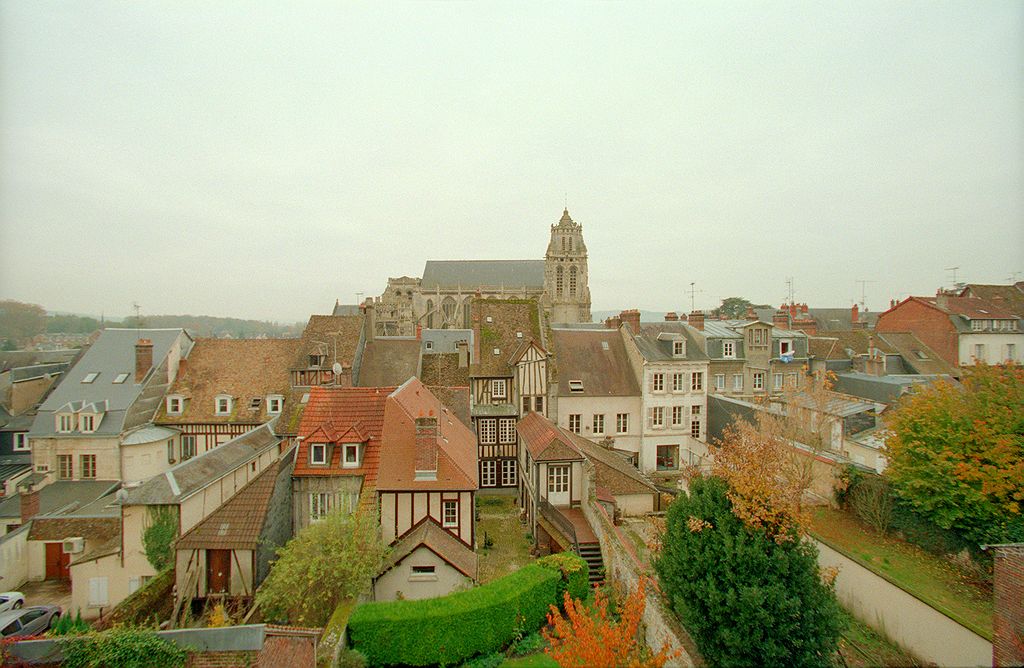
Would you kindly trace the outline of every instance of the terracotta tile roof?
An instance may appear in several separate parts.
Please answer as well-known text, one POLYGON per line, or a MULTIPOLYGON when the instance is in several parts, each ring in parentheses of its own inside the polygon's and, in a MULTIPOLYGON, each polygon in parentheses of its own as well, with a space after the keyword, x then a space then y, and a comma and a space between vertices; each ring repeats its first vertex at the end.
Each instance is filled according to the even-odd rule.
POLYGON ((552 342, 560 373, 559 396, 641 396, 641 390, 631 365, 619 330, 552 329, 552 342), (569 380, 580 380, 583 384, 583 392, 570 392, 569 380))
POLYGON ((36 517, 33 521, 29 533, 28 540, 45 541, 59 541, 69 537, 83 537, 90 541, 104 542, 112 537, 120 535, 121 524, 119 517, 98 518, 88 517, 36 517))
POLYGON ((403 383, 411 377, 418 375, 420 371, 421 341, 414 338, 378 338, 366 343, 363 352, 358 374, 358 386, 365 387, 397 386, 403 383))
POLYGON ((395 391, 386 403, 380 470, 377 485, 378 490, 474 490, 478 488, 477 443, 474 433, 449 411, 441 403, 418 379, 413 378, 395 391), (436 480, 416 480, 415 475, 416 441, 415 419, 424 416, 438 416, 437 447, 438 451, 436 480))
POLYGON ((1019 317, 1024 318, 1024 282, 1017 282, 1016 284, 1004 285, 968 284, 960 294, 961 297, 972 296, 985 300, 994 305, 1012 313, 1019 317))
POLYGON ((475 298, 472 302, 472 309, 474 325, 474 344, 479 346, 479 356, 475 358, 470 370, 471 376, 484 377, 511 376, 512 372, 511 362, 522 344, 532 339, 540 345, 541 337, 539 321, 538 303, 534 300, 504 300, 475 298), (495 349, 499 351, 498 355, 493 354, 495 349))
POLYGON ((326 369, 330 369, 335 361, 339 362, 347 369, 351 369, 358 349, 363 327, 363 315, 349 316, 311 315, 300 341, 298 352, 293 361, 292 369, 309 369, 309 356, 316 354, 326 356, 326 369))
POLYGON ((291 388, 289 370, 300 344, 300 339, 196 339, 187 360, 182 360, 177 378, 168 391, 170 395, 180 394, 186 399, 182 415, 169 415, 166 411, 166 402, 161 402, 154 421, 160 424, 232 423, 259 424, 274 416, 267 413, 267 395, 280 395, 284 397, 283 415, 288 415, 295 410, 298 398, 291 388), (215 396, 226 393, 234 398, 232 414, 225 416, 215 414, 215 396), (251 401, 255 398, 260 399, 258 408, 252 410, 251 401))
POLYGON ((195 549, 249 549, 254 550, 258 547, 260 537, 275 484, 282 467, 286 468, 290 466, 292 458, 286 455, 265 469, 216 510, 184 534, 175 544, 176 550, 195 549))
POLYGON ((477 579, 477 554, 449 531, 441 527, 428 517, 415 528, 403 536, 392 548, 378 576, 386 572, 399 564, 420 546, 426 547, 457 570, 473 580, 477 579))
POLYGON ((576 435, 558 426, 539 413, 531 412, 517 423, 516 429, 534 460, 543 461, 581 460, 584 456, 575 445, 576 435))
POLYGON ((470 370, 468 366, 459 368, 458 353, 441 353, 423 355, 421 372, 419 376, 422 381, 429 386, 468 387, 470 383, 470 370))
POLYGON ((911 297, 929 304, 950 315, 958 315, 968 319, 1017 319, 1015 315, 1007 310, 982 299, 969 297, 946 296, 941 305, 937 297, 911 297))

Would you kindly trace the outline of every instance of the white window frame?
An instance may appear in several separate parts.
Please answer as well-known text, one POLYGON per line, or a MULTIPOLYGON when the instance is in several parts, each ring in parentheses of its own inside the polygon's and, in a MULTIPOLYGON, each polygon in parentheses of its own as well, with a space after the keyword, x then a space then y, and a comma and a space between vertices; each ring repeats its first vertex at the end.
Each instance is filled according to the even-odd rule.
POLYGON ((792 339, 780 339, 779 344, 779 352, 780 356, 789 354, 790 355, 794 354, 795 351, 792 339))
POLYGON ((518 480, 517 461, 513 459, 502 460, 501 467, 501 478, 502 486, 508 487, 516 485, 518 480))
POLYGON ((737 392, 742 392, 744 385, 744 378, 743 374, 733 374, 732 379, 732 391, 737 392))
POLYGON ((544 396, 536 396, 534 399, 534 407, 535 412, 542 413, 543 415, 544 409, 544 396))
POLYGON ((664 427, 664 406, 656 406, 651 408, 651 422, 652 428, 659 429, 664 427))
POLYGON ((266 411, 268 415, 277 415, 282 412, 284 399, 282 395, 268 395, 266 399, 266 411))
POLYGON ((325 465, 328 463, 327 456, 327 452, 328 448, 326 443, 311 443, 309 451, 309 460, 311 465, 325 465), (320 457, 316 456, 319 451, 320 457))
POLYGON ((480 444, 496 444, 497 440, 497 420, 494 418, 483 418, 478 420, 478 436, 480 444))
POLYGON ((715 387, 716 391, 724 391, 726 386, 726 378, 725 374, 715 374, 715 387))
POLYGON ((491 399, 507 399, 507 379, 493 379, 490 381, 491 399))
POLYGON ((232 410, 233 398, 229 395, 219 395, 215 397, 215 415, 221 416, 230 415, 232 410))
POLYGON ((569 491, 571 471, 571 465, 565 464, 548 465, 548 494, 557 493, 564 493, 569 491))
POLYGON ((759 372, 754 372, 752 376, 753 380, 752 379, 753 391, 764 391, 765 376, 765 372, 759 372))
POLYGON ((629 413, 618 413, 616 416, 616 434, 624 434, 628 433, 629 425, 629 413))
POLYGON ((194 457, 198 454, 197 441, 197 437, 194 435, 182 435, 180 444, 181 458, 180 456, 181 461, 185 461, 194 457))
POLYGON ((90 384, 94 383, 99 376, 99 372, 89 372, 83 378, 81 382, 83 384, 90 384))
POLYGON ((581 434, 581 414, 569 414, 568 419, 568 427, 569 431, 575 434, 581 434))
POLYGON ((671 422, 672 426, 677 426, 682 424, 684 411, 683 410, 684 406, 673 406, 672 411, 671 422))
POLYGON ((500 418, 498 421, 498 442, 501 444, 512 444, 516 443, 516 432, 515 428, 516 420, 513 418, 500 418))
POLYGON ((605 435, 605 414, 593 414, 592 419, 593 435, 605 435))
POLYGON ((656 372, 652 374, 652 392, 664 392, 665 385, 664 380, 664 372, 656 372))
POLYGON ((109 606, 108 588, 109 580, 107 576, 89 578, 88 585, 89 592, 88 597, 88 607, 93 608, 100 608, 109 606))
POLYGON ((30 451, 27 432, 17 432, 13 434, 13 451, 30 451))
POLYGON ((58 454, 57 457, 58 471, 58 480, 74 480, 74 457, 70 454, 58 454))
POLYGON ((459 524, 458 520, 459 504, 458 500, 442 500, 442 527, 447 528, 456 528, 459 524), (449 510, 451 510, 454 514, 451 520, 449 518, 449 510))
POLYGON ((93 480, 97 479, 97 468, 98 464, 97 459, 97 455, 89 453, 79 455, 79 466, 80 478, 83 480, 93 480), (91 462, 91 475, 86 475, 86 462, 91 462))
POLYGON ((682 372, 672 373, 672 392, 685 392, 684 375, 682 372))
MULTIPOLYGON (((984 331, 984 321, 980 320, 971 320, 971 325, 972 331, 984 331)), ((85 382, 87 381, 82 381, 85 382)))
POLYGON ((94 433, 96 429, 97 425, 96 415, 92 414, 79 414, 79 431, 82 433, 94 433))
POLYGON ((982 343, 974 344, 974 358, 980 361, 985 361, 986 357, 986 345, 982 343))
POLYGON ((122 384, 126 381, 130 374, 124 373, 119 373, 112 382, 114 384, 122 384))
POLYGON ((359 448, 359 444, 355 443, 347 443, 342 445, 342 468, 357 468, 361 465, 359 448), (351 463, 348 459, 349 453, 354 451, 355 455, 355 461, 351 463))
POLYGON ((678 357, 685 356, 685 341, 681 340, 673 340, 673 356, 678 357))
POLYGON ((497 461, 492 459, 490 460, 481 460, 481 487, 495 487, 497 484, 497 461))
POLYGON ((311 492, 309 496, 309 518, 311 523, 322 520, 330 511, 331 501, 331 494, 326 492, 311 492))
POLYGON ((784 386, 784 374, 780 373, 773 373, 773 389, 777 391, 782 390, 784 386))
POLYGON ((701 421, 699 420, 691 420, 690 432, 690 436, 695 439, 700 440, 702 431, 701 421))
POLYGON ((180 395, 169 395, 166 400, 166 411, 168 415, 179 415, 183 412, 184 398, 180 395))
POLYGON ((723 341, 722 346, 723 344, 723 358, 735 358, 735 341, 723 341))
POLYGON ((691 377, 691 391, 703 391, 704 387, 704 371, 699 371, 697 372, 692 372, 691 377))
POLYGON ((75 422, 75 417, 73 413, 58 413, 56 417, 56 431, 59 433, 70 433, 74 430, 75 422))
POLYGON ((584 385, 582 380, 568 380, 568 386, 571 393, 584 393, 584 385))

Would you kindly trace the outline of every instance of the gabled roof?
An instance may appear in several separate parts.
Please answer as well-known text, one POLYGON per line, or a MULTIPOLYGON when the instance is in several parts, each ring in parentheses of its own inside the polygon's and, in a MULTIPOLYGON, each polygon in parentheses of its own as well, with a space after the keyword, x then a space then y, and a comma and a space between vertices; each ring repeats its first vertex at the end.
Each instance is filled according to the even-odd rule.
MULTIPOLYGON (((57 480, 39 489, 39 515, 64 514, 72 513, 88 505, 105 496, 121 485, 119 481, 85 480, 75 481, 57 480)), ((21 516, 20 500, 21 492, 0 500, 0 517, 8 518, 21 516)))
POLYGON ((394 387, 366 388, 312 387, 298 432, 300 440, 293 475, 298 477, 305 476, 329 476, 346 475, 363 476, 365 488, 375 486, 380 459, 380 446, 384 420, 384 406, 389 395, 394 391, 394 387), (347 433, 353 428, 366 439, 361 467, 353 469, 342 469, 340 448, 334 448, 327 466, 312 466, 309 462, 309 444, 317 441, 318 435, 322 433, 325 442, 331 442, 330 437, 347 433))
POLYGON ((817 359, 828 360, 847 360, 852 359, 851 355, 864 355, 868 353, 869 344, 885 355, 897 352, 886 341, 875 332, 866 330, 830 330, 819 336, 808 336, 808 349, 817 359))
POLYGON ((1015 315, 1009 311, 982 299, 977 298, 946 295, 941 299, 937 297, 910 297, 926 303, 950 315, 957 315, 969 320, 979 319, 983 320, 996 319, 1018 319, 1015 315))
POLYGON ((378 337, 365 343, 358 373, 357 384, 361 387, 379 387, 400 385, 411 377, 420 375, 421 341, 410 337, 378 337))
POLYGON ((392 393, 385 405, 385 418, 382 439, 381 461, 377 487, 380 491, 415 490, 474 490, 478 489, 477 443, 475 435, 416 378, 412 378, 392 393), (416 446, 416 417, 437 416, 438 434, 436 441, 437 451, 437 471, 435 480, 417 480, 415 472, 416 446))
POLYGON ((1012 313, 1018 317, 1024 318, 1024 281, 1013 284, 1003 285, 979 284, 967 284, 960 294, 961 297, 973 296, 985 300, 994 305, 1012 313))
MULTIPOLYGON (((196 340, 187 360, 182 361, 177 378, 168 391, 168 395, 181 395, 185 400, 181 415, 167 414, 166 402, 162 402, 154 421, 163 424, 231 423, 259 424, 274 416, 267 413, 267 395, 281 395, 284 399, 283 416, 289 416, 296 406, 301 395, 291 390, 289 370, 300 345, 300 339, 217 339, 207 338, 196 340), (218 395, 230 395, 233 399, 233 409, 231 415, 216 415, 215 400, 218 395), (258 408, 251 409, 252 399, 259 399, 258 408)), ((288 421, 287 417, 280 421, 283 427, 288 421)))
POLYGON ((512 376, 512 362, 516 353, 521 350, 521 346, 532 339, 540 346, 541 337, 538 304, 536 300, 507 300, 474 298, 472 302, 475 344, 479 346, 479 356, 471 366, 470 375, 479 377, 512 376))
POLYGON ((641 391, 630 362, 619 330, 607 329, 594 330, 586 329, 552 329, 552 342, 559 370, 559 396, 593 397, 598 396, 641 396, 641 391), (571 392, 569 384, 572 379, 582 381, 583 388, 581 392, 571 392))
POLYGON ((378 577, 399 564, 417 549, 422 546, 427 548, 454 568, 468 577, 475 580, 477 576, 477 554, 447 530, 442 528, 430 518, 426 518, 418 526, 407 533, 393 546, 383 565, 378 577))
POLYGON ((653 483, 649 480, 635 467, 618 454, 589 440, 574 434, 574 444, 595 467, 596 484, 614 495, 647 494, 658 494, 657 490, 653 483))
POLYGON ((363 331, 363 315, 342 316, 322 315, 311 315, 306 327, 301 337, 298 352, 292 364, 293 369, 309 369, 309 356, 314 354, 326 356, 326 369, 330 370, 335 362, 341 363, 347 370, 353 366, 363 331))
POLYGON ((641 324, 640 334, 633 337, 641 354, 647 361, 656 362, 685 361, 701 361, 708 360, 707 356, 695 340, 686 323, 678 322, 661 322, 649 324, 641 324), (682 338, 686 343, 684 356, 678 358, 672 354, 674 336, 667 337, 663 334, 675 335, 682 338))
POLYGON ((948 363, 911 332, 876 332, 876 340, 882 340, 892 349, 900 355, 905 365, 910 367, 915 373, 929 375, 942 374, 959 377, 960 371, 948 363))
POLYGON ((78 349, 63 349, 50 351, 28 351, 24 350, 14 351, 0 351, 0 372, 8 371, 14 368, 53 364, 69 363, 83 352, 78 349))
POLYGON ((530 412, 516 424, 517 431, 522 439, 523 444, 529 451, 535 461, 562 461, 583 460, 583 454, 575 444, 578 437, 567 430, 561 428, 539 413, 530 412))
POLYGON ((545 260, 435 260, 426 262, 421 285, 423 292, 439 289, 444 290, 461 289, 470 293, 478 289, 505 287, 543 290, 544 282, 545 260))

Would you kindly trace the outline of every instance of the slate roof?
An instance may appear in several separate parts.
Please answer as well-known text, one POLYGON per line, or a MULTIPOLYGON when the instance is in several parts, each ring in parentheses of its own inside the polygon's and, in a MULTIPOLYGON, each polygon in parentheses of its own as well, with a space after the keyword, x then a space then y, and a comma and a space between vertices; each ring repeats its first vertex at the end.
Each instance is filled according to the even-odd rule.
POLYGON ((709 359, 698 344, 685 323, 679 322, 660 322, 656 324, 642 324, 640 328, 640 334, 634 336, 634 340, 641 354, 647 361, 656 362, 685 361, 701 361, 709 359), (681 336, 686 342, 685 348, 686 354, 682 357, 675 357, 672 353, 672 339, 658 338, 662 333, 681 336))
POLYGON ((122 445, 132 445, 150 443, 163 439, 170 439, 180 434, 180 430, 149 424, 128 433, 121 440, 122 445))
MULTIPOLYGON (((66 514, 82 508, 105 496, 120 486, 120 481, 85 480, 73 481, 57 480, 39 489, 39 515, 49 515, 59 511, 66 514)), ((9 518, 21 516, 20 499, 21 493, 14 494, 0 502, 0 517, 9 518)))
POLYGON ((0 461, 0 486, 7 482, 6 481, 31 469, 31 454, 25 456, 12 455, 3 457, 0 461), (12 461, 16 459, 21 461, 12 461))
POLYGON ((968 284, 960 294, 961 297, 972 296, 980 298, 989 302, 994 305, 1012 313, 1018 317, 1024 318, 1024 281, 1008 285, 974 284, 968 284))
POLYGON ((432 260, 425 263, 421 286, 423 292, 438 289, 445 290, 460 289, 471 292, 479 288, 495 288, 499 287, 514 288, 524 287, 542 290, 544 285, 545 260, 432 260))
POLYGON ((534 300, 507 300, 475 298, 472 302, 474 328, 479 324, 479 355, 471 366, 470 375, 478 377, 490 377, 511 376, 513 371, 510 363, 523 344, 532 340, 541 345, 538 303, 534 300), (499 351, 498 355, 493 354, 495 349, 499 351))
POLYGON ((595 467, 596 484, 614 495, 657 494, 658 491, 652 482, 622 457, 614 452, 573 433, 573 443, 595 467))
POLYGON ((920 375, 893 375, 877 376, 856 372, 844 372, 836 375, 834 390, 838 392, 856 397, 887 404, 891 404, 911 388, 916 385, 934 383, 944 379, 948 380, 948 376, 920 375))
POLYGON ((421 329, 421 336, 425 354, 453 353, 457 352, 456 344, 460 341, 467 341, 471 350, 473 343, 473 329, 421 329), (425 349, 428 341, 432 344, 430 350, 425 349))
MULTIPOLYGON (((852 307, 844 308, 808 308, 808 315, 815 320, 818 330, 852 330, 852 307)), ((865 321, 868 328, 873 328, 880 314, 872 311, 859 312, 859 317, 865 321)), ((767 321, 771 323, 771 315, 767 321)))
POLYGON ((459 367, 458 353, 442 353, 440 354, 427 354, 422 357, 421 370, 419 376, 423 382, 429 386, 464 387, 468 387, 470 383, 470 366, 459 367))
POLYGON ((874 347, 884 354, 892 354, 896 352, 880 335, 871 330, 830 330, 820 336, 808 336, 808 348, 817 359, 828 360, 848 360, 852 357, 846 350, 852 350, 854 355, 864 355, 868 353, 869 343, 873 341, 874 347))
POLYGON ((162 401, 155 418, 156 422, 167 425, 184 424, 261 424, 274 416, 267 413, 267 395, 282 395, 284 404, 279 422, 283 428, 288 422, 288 417, 296 408, 302 392, 293 392, 290 383, 290 369, 300 345, 300 339, 219 339, 205 338, 196 340, 187 359, 182 361, 177 378, 166 394, 184 396, 184 407, 180 415, 167 414, 166 401, 162 401), (233 396, 233 409, 231 415, 216 415, 215 397, 221 394, 233 396), (253 398, 260 398, 259 407, 253 411, 250 403, 253 398))
POLYGON ((559 384, 559 396, 593 397, 598 396, 641 396, 641 390, 631 365, 619 330, 552 329, 552 344, 562 380, 559 384), (568 380, 582 380, 583 392, 570 392, 568 380))
POLYGON ((905 365, 911 368, 915 373, 929 375, 942 374, 959 377, 961 372, 943 359, 915 335, 909 332, 879 332, 875 335, 877 340, 881 339, 900 355, 905 365))
POLYGON ((297 354, 292 364, 293 369, 309 369, 309 356, 314 354, 325 355, 327 359, 325 368, 330 370, 335 361, 339 362, 346 368, 351 368, 354 363, 361 339, 364 319, 363 315, 342 316, 320 315, 311 315, 300 341, 297 354))
POLYGON ((436 554, 447 563, 468 577, 475 580, 477 576, 477 554, 447 530, 442 528, 434 521, 428 518, 404 535, 392 548, 382 567, 378 577, 399 564, 419 547, 424 546, 436 554))
POLYGON ((418 376, 420 372, 421 348, 421 341, 415 338, 405 337, 379 337, 365 343, 358 373, 358 387, 369 387, 397 386, 414 376, 418 376))
POLYGON ((264 470, 239 490, 225 503, 178 539, 175 544, 175 550, 198 549, 218 549, 253 550, 257 549, 269 506, 279 474, 291 464, 293 451, 264 470))
POLYGON ((175 504, 201 490, 269 449, 278 447, 283 438, 274 433, 275 419, 230 440, 223 444, 176 465, 164 472, 145 481, 138 487, 128 490, 124 505, 166 505, 175 504))
POLYGON ((0 351, 0 372, 8 371, 15 368, 32 366, 44 364, 51 364, 68 363, 75 359, 82 351, 78 349, 66 349, 64 350, 42 351, 0 351))
POLYGON ((60 363, 40 364, 29 366, 17 367, 10 369, 10 380, 13 382, 21 382, 27 380, 39 378, 49 375, 56 376, 64 372, 69 366, 68 362, 60 363))
POLYGON ((535 461, 556 461, 579 460, 583 459, 583 453, 575 446, 576 435, 558 426, 539 413, 531 412, 521 419, 516 426, 517 431, 522 439, 523 444, 529 451, 535 461))
POLYGON ((744 336, 725 323, 733 321, 705 320, 704 324, 703 335, 707 338, 742 339, 744 336))

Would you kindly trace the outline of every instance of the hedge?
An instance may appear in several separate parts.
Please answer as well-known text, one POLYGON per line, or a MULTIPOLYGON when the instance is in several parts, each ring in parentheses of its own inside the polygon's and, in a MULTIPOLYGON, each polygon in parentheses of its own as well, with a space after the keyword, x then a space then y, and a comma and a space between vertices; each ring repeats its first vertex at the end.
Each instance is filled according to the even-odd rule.
POLYGON ((590 586, 589 581, 589 568, 587 562, 577 555, 571 552, 563 552, 547 556, 537 561, 539 565, 558 570, 562 577, 556 595, 557 603, 561 605, 563 598, 563 592, 567 590, 572 598, 583 600, 587 598, 590 586))
POLYGON ((551 605, 559 603, 560 591, 567 588, 574 597, 580 592, 585 596, 587 576, 585 564, 579 568, 579 557, 555 555, 559 558, 542 560, 486 585, 440 598, 366 603, 356 608, 348 624, 349 636, 354 647, 365 655, 371 665, 405 665, 418 666, 456 664, 477 655, 497 652, 515 639, 517 635, 534 631, 543 625, 551 605))

